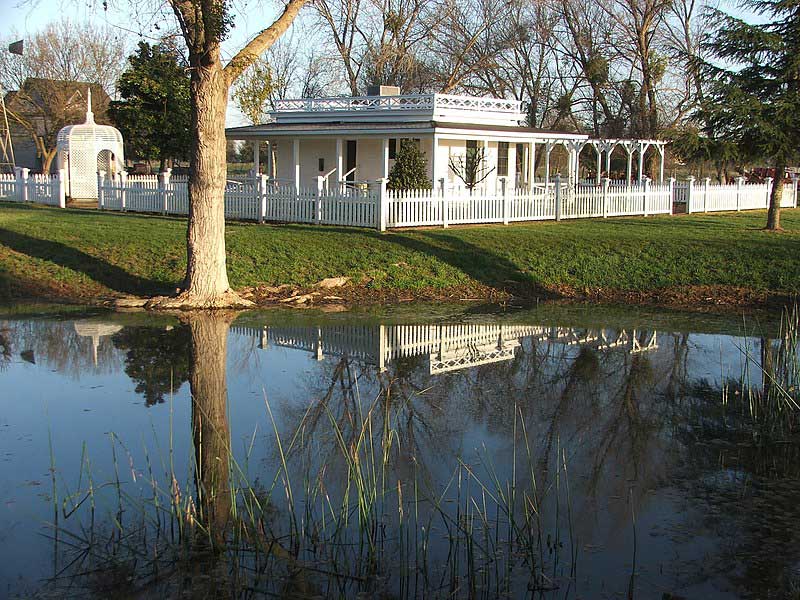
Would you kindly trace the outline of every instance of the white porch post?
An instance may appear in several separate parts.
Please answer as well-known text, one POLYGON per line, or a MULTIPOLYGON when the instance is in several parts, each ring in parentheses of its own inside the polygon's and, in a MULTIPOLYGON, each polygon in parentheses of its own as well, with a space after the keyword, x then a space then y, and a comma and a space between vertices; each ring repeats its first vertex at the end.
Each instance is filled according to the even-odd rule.
POLYGON ((643 175, 644 155, 646 151, 647 147, 644 143, 640 142, 639 143, 638 170, 638 177, 637 182, 641 184, 642 183, 643 175))
POLYGON ((602 151, 597 144, 592 144, 596 154, 596 184, 599 186, 601 183, 602 157, 602 151))
MULTIPOLYGON (((489 142, 488 138, 483 140, 483 158, 481 167, 485 170, 489 168, 488 164, 489 156, 489 142)), ((485 192, 489 187, 489 180, 491 176, 490 175, 485 178, 481 186, 485 192)), ((495 171, 495 187, 496 189, 496 177, 497 173, 495 171)))
POLYGON ((434 189, 440 177, 438 172, 439 166, 437 158, 438 150, 438 146, 439 138, 435 133, 432 137, 432 144, 431 155, 429 160, 431 168, 431 181, 434 189))
POLYGON ((627 168, 626 177, 627 185, 630 186, 632 179, 632 159, 633 151, 629 144, 626 145, 627 157, 627 168))
POLYGON ((382 140, 382 178, 387 179, 389 175, 389 138, 385 136, 382 140))
POLYGON ((254 162, 253 171, 253 176, 256 177, 260 174, 260 141, 256 140, 252 140, 253 154, 253 164, 254 162))
POLYGON ((664 180, 665 151, 663 144, 658 144, 658 150, 660 154, 659 178, 659 182, 663 184, 664 180))
POLYGON ((615 146, 612 144, 606 144, 605 150, 606 154, 605 159, 606 169, 605 167, 606 174, 606 178, 610 179, 611 171, 610 172, 611 166, 611 156, 613 152, 615 146))
POLYGON ((552 142, 548 141, 546 144, 546 151, 545 174, 545 189, 549 188, 550 178, 550 160, 551 154, 553 147, 552 142))
POLYGON ((512 189, 516 189, 517 185, 517 177, 516 168, 517 164, 516 155, 516 143, 509 143, 508 156, 508 177, 506 181, 506 187, 510 186, 512 189))
POLYGON ((341 190, 341 183, 343 179, 343 173, 344 175, 343 166, 343 145, 344 143, 342 138, 336 138, 336 179, 340 183, 337 189, 341 190))
POLYGON ((529 144, 525 144, 523 147, 523 151, 522 166, 523 172, 521 173, 522 177, 522 181, 523 185, 527 185, 529 182, 529 167, 530 151, 529 144))
POLYGON ((532 141, 529 145, 528 160, 528 181, 531 191, 535 182, 535 176, 536 154, 536 143, 532 141))
POLYGON ((275 176, 273 175, 274 169, 273 145, 271 141, 267 140, 266 142, 267 146, 267 170, 266 175, 271 179, 275 176))
POLYGON ((293 141, 293 153, 294 175, 294 180, 295 188, 298 192, 300 188, 300 139, 296 138, 293 141))

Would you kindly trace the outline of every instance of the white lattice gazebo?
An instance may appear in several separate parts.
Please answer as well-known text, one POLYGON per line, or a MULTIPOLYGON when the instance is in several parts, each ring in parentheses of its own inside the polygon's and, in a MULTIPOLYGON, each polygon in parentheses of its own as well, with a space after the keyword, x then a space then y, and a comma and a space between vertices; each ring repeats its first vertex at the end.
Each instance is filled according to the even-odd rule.
POLYGON ((57 138, 57 154, 58 168, 66 170, 68 184, 67 193, 71 198, 90 199, 98 197, 97 182, 97 171, 103 171, 111 177, 124 169, 124 156, 122 135, 116 128, 106 125, 99 125, 95 123, 91 105, 91 90, 88 90, 86 119, 84 123, 65 127, 59 131, 57 138))

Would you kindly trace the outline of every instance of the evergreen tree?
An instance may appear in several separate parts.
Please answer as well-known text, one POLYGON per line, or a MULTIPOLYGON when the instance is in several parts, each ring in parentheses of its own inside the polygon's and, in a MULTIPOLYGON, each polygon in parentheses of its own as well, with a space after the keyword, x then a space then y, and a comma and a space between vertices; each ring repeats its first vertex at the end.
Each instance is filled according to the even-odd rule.
POLYGON ((710 137, 734 141, 743 155, 756 160, 769 160, 775 168, 776 176, 771 196, 766 229, 780 230, 780 204, 783 186, 782 181, 787 164, 798 159, 800 134, 800 3, 796 0, 744 0, 741 5, 752 10, 765 19, 763 24, 751 24, 718 10, 711 13, 718 28, 706 47, 724 66, 704 64, 710 80, 710 91, 701 110, 710 137))
POLYGON ((122 74, 117 87, 122 100, 110 102, 110 114, 123 135, 126 155, 132 158, 146 160, 159 160, 161 171, 165 167, 167 159, 183 159, 187 158, 190 141, 191 108, 190 103, 190 80, 185 60, 177 50, 162 44, 152 45, 140 41, 137 51, 129 57, 129 68, 122 74))
POLYGON ((396 190, 419 189, 431 189, 432 185, 427 175, 427 161, 425 155, 414 141, 409 139, 401 139, 395 162, 389 176, 387 187, 396 190))

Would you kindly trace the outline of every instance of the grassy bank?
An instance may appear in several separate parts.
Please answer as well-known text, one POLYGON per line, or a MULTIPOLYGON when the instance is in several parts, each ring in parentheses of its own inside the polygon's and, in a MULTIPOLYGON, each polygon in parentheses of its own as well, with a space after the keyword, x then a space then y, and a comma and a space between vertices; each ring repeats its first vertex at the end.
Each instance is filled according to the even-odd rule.
MULTIPOLYGON (((393 232, 388 234, 351 228, 231 223, 227 229, 230 280, 234 288, 286 284, 306 289, 325 277, 346 276, 360 283, 348 292, 354 298, 394 299, 449 297, 489 297, 499 291, 530 297, 548 295, 676 304, 698 300, 733 303, 759 303, 775 296, 790 296, 800 291, 800 209, 783 211, 784 234, 770 234, 760 230, 766 218, 762 211, 733 214, 570 221, 393 232)), ((0 297, 32 296, 91 301, 126 294, 148 295, 170 291, 180 282, 185 264, 185 224, 181 219, 57 209, 0 203, 0 297)))

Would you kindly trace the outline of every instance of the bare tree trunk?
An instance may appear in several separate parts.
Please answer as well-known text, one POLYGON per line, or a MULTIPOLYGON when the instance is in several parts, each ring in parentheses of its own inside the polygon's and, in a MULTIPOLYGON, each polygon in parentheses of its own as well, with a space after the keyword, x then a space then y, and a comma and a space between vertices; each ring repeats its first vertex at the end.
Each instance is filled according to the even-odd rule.
POLYGON ((783 178, 785 170, 785 162, 781 160, 775 166, 775 177, 773 181, 773 187, 771 192, 767 218, 766 230, 773 231, 781 231, 780 218, 780 208, 783 192, 783 178))
POLYGON ((190 168, 193 175, 189 182, 190 207, 187 240, 188 259, 186 276, 184 284, 184 295, 189 296, 195 304, 212 306, 230 291, 226 268, 224 202, 224 190, 226 177, 225 150, 225 111, 227 104, 228 84, 218 60, 203 65, 199 58, 192 71, 192 143, 190 151, 190 168))

